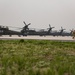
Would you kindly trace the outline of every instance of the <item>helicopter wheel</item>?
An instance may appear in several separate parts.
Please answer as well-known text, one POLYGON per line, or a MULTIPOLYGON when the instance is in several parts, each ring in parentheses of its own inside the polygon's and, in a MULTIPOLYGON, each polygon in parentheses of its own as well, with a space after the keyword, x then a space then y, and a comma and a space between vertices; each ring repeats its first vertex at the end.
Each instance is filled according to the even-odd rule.
POLYGON ((13 35, 8 35, 11 37, 13 35))
POLYGON ((21 37, 21 35, 17 35, 20 37, 21 37))
POLYGON ((23 35, 26 36, 28 35, 23 35))
POLYGON ((2 36, 1 34, 0 36, 2 36))
POLYGON ((55 37, 55 35, 52 36, 55 37))
POLYGON ((27 36, 27 34, 23 34, 23 36, 27 36))
POLYGON ((43 36, 41 33, 40 36, 43 36))

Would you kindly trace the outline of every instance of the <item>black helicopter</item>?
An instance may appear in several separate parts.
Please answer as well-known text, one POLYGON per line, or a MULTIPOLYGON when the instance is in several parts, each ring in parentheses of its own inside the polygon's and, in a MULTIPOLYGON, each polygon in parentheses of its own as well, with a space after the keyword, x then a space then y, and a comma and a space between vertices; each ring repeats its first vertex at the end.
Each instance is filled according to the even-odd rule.
POLYGON ((40 36, 44 36, 51 35, 52 31, 53 28, 56 28, 54 27, 51 27, 50 23, 49 25, 49 29, 48 27, 46 31, 45 29, 38 31, 38 32, 40 36))
POLYGON ((6 25, 6 27, 4 26, 0 26, 0 36, 5 35, 10 35, 8 36, 16 35, 20 36, 21 33, 17 31, 9 30, 9 29, 6 25))
POLYGON ((49 35, 54 36, 72 36, 72 33, 70 32, 64 32, 65 29, 62 28, 62 26, 60 31, 52 31, 53 28, 55 28, 55 27, 51 27, 50 23, 49 26, 50 27, 46 29, 48 30, 42 29, 38 30, 40 31, 33 30, 29 28, 29 24, 30 26, 31 24, 32 23, 26 24, 24 20, 23 22, 25 25, 23 28, 17 28, 22 30, 20 31, 18 31, 10 30, 7 25, 6 27, 4 26, 0 26, 0 36, 5 35, 10 35, 8 36, 16 35, 21 36, 21 35, 25 36, 30 35, 34 35, 45 36, 49 35))
MULTIPOLYGON (((24 21, 25 26, 22 28, 18 28, 21 29, 20 33, 19 31, 10 30, 8 27, 9 26, 4 26, 0 25, 0 36, 5 35, 9 35, 10 36, 15 35, 22 36, 20 35, 26 36, 28 31, 29 31, 29 30, 28 26, 32 23, 26 24, 24 21)), ((19 27, 15 27, 17 28, 19 27)))

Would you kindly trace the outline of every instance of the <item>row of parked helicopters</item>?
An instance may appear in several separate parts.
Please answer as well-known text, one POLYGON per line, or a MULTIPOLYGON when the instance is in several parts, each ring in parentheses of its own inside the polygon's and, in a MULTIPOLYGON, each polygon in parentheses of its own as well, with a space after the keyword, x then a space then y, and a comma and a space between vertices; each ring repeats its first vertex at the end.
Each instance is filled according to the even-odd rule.
POLYGON ((23 22, 25 26, 22 28, 17 28, 22 30, 21 31, 11 30, 10 31, 9 26, 5 26, 7 27, 0 25, 0 36, 5 35, 10 35, 8 36, 17 35, 20 37, 22 34, 22 36, 33 35, 46 36, 51 36, 49 35, 54 36, 72 36, 72 30, 69 31, 71 32, 67 32, 63 31, 66 30, 61 27, 61 30, 57 31, 53 31, 52 29, 56 27, 51 27, 50 23, 49 26, 49 28, 45 29, 41 29, 37 31, 36 29, 31 29, 30 30, 29 25, 31 25, 31 23, 27 24, 26 23, 24 20, 23 22))

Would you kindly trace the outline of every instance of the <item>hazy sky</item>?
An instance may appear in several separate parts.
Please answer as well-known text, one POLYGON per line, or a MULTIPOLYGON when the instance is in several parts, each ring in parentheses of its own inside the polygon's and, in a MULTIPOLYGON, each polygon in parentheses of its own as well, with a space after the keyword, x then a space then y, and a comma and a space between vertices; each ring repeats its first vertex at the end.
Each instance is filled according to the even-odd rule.
POLYGON ((48 28, 49 26, 50 23, 52 25, 50 26, 55 26, 55 27, 54 31, 55 30, 57 29, 58 31, 61 27, 62 25, 62 27, 67 29, 68 30, 72 29, 73 27, 75 30, 75 0, 0 0, 0 24, 2 25, 6 25, 13 26, 22 27, 24 26, 23 21, 26 21, 26 23, 31 23, 31 26, 28 27, 33 28, 48 28))

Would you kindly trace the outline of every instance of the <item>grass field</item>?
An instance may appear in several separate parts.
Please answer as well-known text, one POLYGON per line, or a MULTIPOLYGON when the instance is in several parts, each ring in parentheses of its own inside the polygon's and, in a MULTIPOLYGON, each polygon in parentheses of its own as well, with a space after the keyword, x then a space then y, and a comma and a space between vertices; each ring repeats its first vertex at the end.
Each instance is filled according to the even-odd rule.
POLYGON ((41 40, 26 40, 20 39, 22 40, 0 40, 0 75, 75 75, 75 42, 65 42, 57 41, 41 40))

